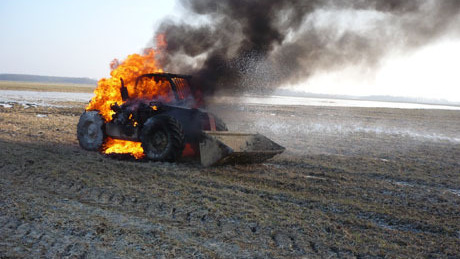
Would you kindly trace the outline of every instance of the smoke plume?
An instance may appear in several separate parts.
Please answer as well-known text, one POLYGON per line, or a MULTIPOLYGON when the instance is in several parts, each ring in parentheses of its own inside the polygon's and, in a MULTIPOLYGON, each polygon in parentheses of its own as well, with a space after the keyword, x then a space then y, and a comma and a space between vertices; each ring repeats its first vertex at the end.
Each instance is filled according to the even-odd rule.
POLYGON ((460 31, 459 26, 460 1, 453 0, 303 0, 180 0, 181 5, 187 10, 183 21, 165 20, 156 32, 165 36, 168 44, 161 59, 166 71, 191 74, 206 94, 212 94, 217 91, 242 92, 247 90, 253 92, 268 92, 285 83, 294 83, 306 79, 316 72, 351 65, 375 66, 383 56, 393 51, 405 52, 427 44, 442 37, 457 37, 460 31))

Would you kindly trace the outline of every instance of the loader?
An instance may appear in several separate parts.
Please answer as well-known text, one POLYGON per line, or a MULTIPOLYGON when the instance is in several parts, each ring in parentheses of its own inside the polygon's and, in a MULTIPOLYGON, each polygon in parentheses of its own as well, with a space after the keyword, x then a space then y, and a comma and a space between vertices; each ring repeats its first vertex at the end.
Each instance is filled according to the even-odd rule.
POLYGON ((77 135, 79 144, 83 149, 91 151, 101 151, 107 138, 140 142, 146 159, 154 161, 164 161, 173 162, 180 161, 186 144, 198 149, 198 156, 203 166, 212 166, 228 164, 253 163, 262 162, 284 151, 284 148, 261 134, 253 133, 230 132, 224 122, 218 117, 202 108, 198 108, 193 96, 194 90, 191 86, 191 76, 166 73, 150 73, 137 77, 134 88, 149 82, 162 84, 164 89, 161 95, 150 98, 131 96, 122 79, 120 81, 121 104, 117 103, 111 106, 113 115, 110 121, 105 121, 98 110, 87 110, 80 117, 77 127, 77 135))

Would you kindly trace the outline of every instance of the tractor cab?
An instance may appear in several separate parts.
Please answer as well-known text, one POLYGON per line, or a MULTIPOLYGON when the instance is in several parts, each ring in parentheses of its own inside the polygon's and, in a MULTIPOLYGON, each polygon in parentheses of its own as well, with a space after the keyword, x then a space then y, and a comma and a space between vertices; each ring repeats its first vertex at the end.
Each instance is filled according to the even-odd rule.
POLYGON ((144 98, 151 100, 156 100, 163 103, 188 108, 198 108, 197 93, 192 87, 190 83, 191 76, 166 73, 152 73, 139 76, 136 80, 133 90, 130 93, 124 84, 123 79, 121 79, 121 89, 122 98, 124 102, 131 99, 144 98))

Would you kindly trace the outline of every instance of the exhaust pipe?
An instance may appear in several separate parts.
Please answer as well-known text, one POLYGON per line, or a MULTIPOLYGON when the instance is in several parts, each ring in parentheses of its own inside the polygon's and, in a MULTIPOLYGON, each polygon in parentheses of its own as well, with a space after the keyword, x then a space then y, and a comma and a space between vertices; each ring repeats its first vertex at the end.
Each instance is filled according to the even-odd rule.
POLYGON ((125 86, 123 78, 120 78, 121 84, 120 91, 122 99, 123 102, 127 101, 129 98, 129 94, 126 86, 125 86))

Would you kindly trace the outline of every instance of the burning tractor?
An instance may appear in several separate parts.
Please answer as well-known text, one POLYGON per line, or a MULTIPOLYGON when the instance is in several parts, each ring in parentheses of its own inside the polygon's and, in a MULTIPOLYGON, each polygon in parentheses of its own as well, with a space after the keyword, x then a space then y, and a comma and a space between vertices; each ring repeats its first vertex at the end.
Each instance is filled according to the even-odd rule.
POLYGON ((202 165, 207 166, 232 163, 245 163, 260 162, 270 158, 284 151, 284 148, 265 137, 259 134, 252 134, 228 132, 225 123, 217 117, 201 108, 197 108, 193 96, 194 91, 190 83, 190 76, 179 75, 166 73, 152 73, 142 75, 136 78, 134 89, 145 89, 145 84, 155 84, 156 87, 160 86, 161 93, 145 98, 149 94, 143 94, 142 97, 131 96, 122 78, 120 90, 122 104, 115 103, 110 106, 112 116, 110 121, 106 121, 98 110, 88 110, 81 115, 77 129, 77 134, 80 146, 85 150, 96 151, 101 151, 109 138, 140 143, 143 153, 143 158, 155 161, 165 161, 174 162, 180 160, 184 154, 184 147, 192 148, 199 155, 202 165))

